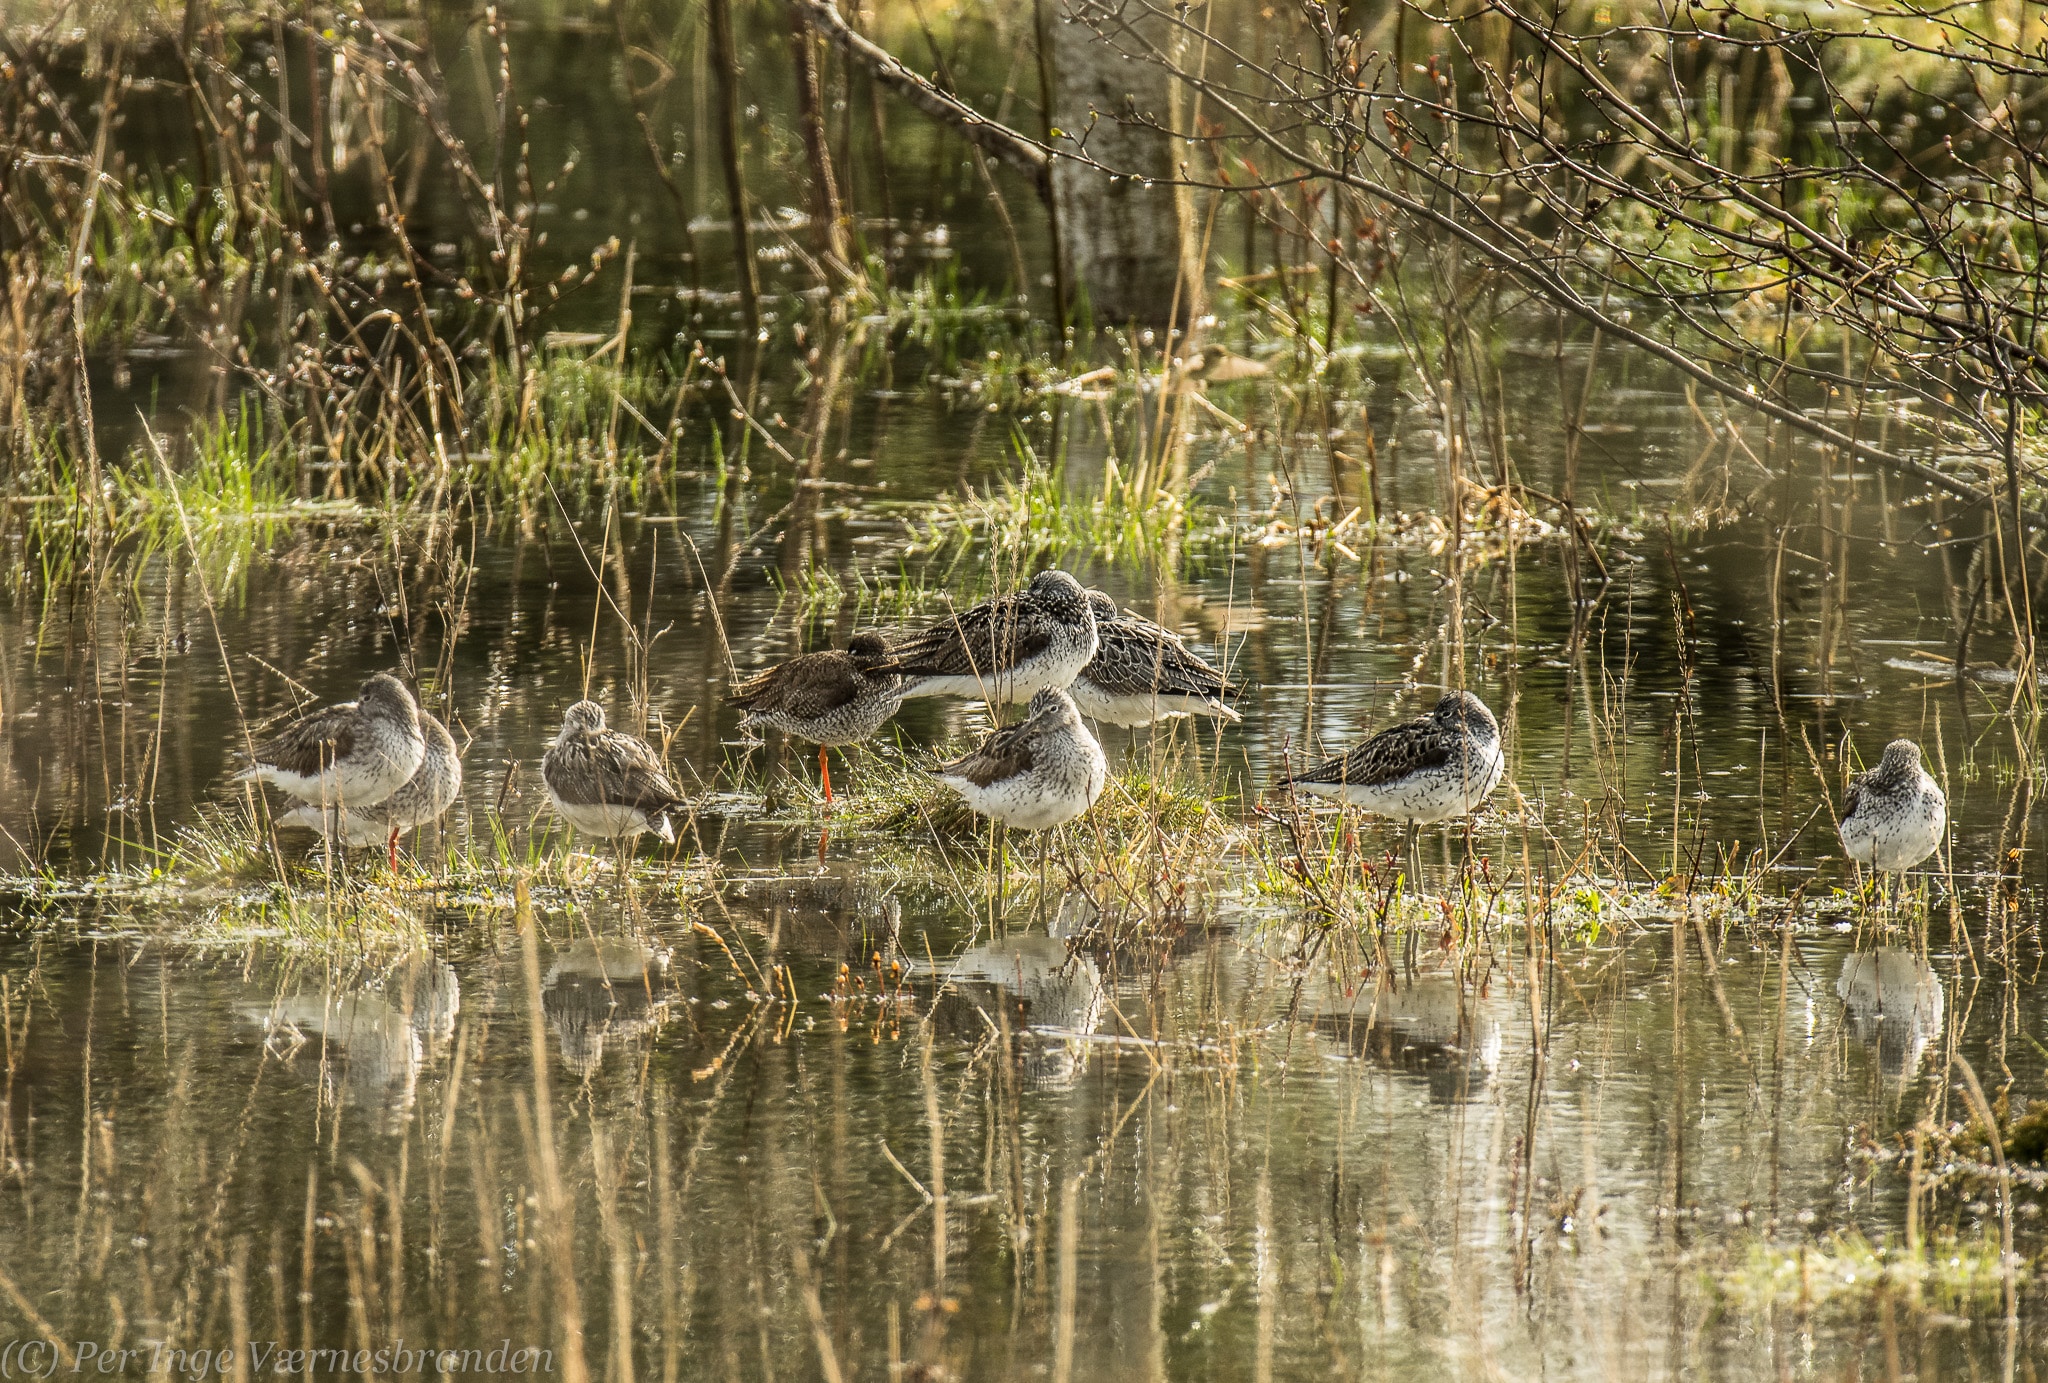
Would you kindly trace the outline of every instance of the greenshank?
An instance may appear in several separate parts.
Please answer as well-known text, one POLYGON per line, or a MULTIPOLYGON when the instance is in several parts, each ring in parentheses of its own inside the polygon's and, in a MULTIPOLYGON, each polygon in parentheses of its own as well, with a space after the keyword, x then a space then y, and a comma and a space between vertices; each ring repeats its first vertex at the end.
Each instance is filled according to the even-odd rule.
POLYGON ((418 769, 396 792, 371 806, 305 804, 281 817, 278 824, 318 832, 328 841, 352 848, 388 844, 390 868, 397 870, 397 844, 401 834, 431 824, 445 814, 458 797, 462 781, 462 769, 457 746, 443 722, 423 710, 418 714, 425 750, 418 769))
POLYGON ((421 766, 426 751, 417 704, 405 686, 391 675, 378 673, 361 684, 357 700, 328 706, 296 722, 255 749, 252 764, 237 777, 270 783, 298 800, 318 806, 362 808, 377 805, 402 788, 421 766))
POLYGON ((1172 718, 1200 714, 1235 723, 1242 718, 1224 702, 1240 691, 1224 675, 1186 647, 1181 638, 1155 623, 1120 607, 1105 592, 1091 590, 1088 594, 1099 633, 1099 649, 1068 689, 1084 717, 1122 727, 1137 727, 1172 718))
POLYGON ((1052 570, 1039 573, 1024 591, 984 601, 894 645, 893 658, 880 669, 904 675, 903 698, 945 695, 978 698, 993 704, 1025 703, 1043 688, 1066 688, 1097 654, 1098 632, 1086 590, 1065 571, 1052 570))
POLYGON ((1107 780, 1107 764, 1100 745, 1086 727, 1072 698, 1063 690, 1045 687, 1031 697, 1026 720, 992 733, 974 752, 934 770, 937 778, 960 794, 972 809, 1007 825, 1030 831, 1046 831, 1082 816, 1101 794, 1107 780))
POLYGON ((1839 826, 1839 837, 1846 854, 1856 862, 1882 872, 1899 873, 1917 866, 1938 848, 1946 828, 1946 800, 1941 789, 1923 767, 1921 747, 1909 739, 1897 739, 1888 744, 1878 766, 1857 776, 1850 785, 1839 826))
POLYGON ((1467 815, 1476 809, 1499 783, 1505 767, 1498 725, 1492 713, 1474 694, 1460 691, 1442 696, 1430 714, 1386 728, 1346 754, 1283 781, 1282 786, 1361 807, 1370 812, 1406 823, 1412 864, 1417 827, 1467 815))
POLYGON ((586 700, 573 704, 565 714, 562 728, 545 754, 542 769, 547 794, 557 814, 579 833, 614 842, 628 841, 650 830, 670 844, 676 839, 671 818, 687 805, 671 784, 654 750, 644 740, 608 728, 605 713, 597 703, 586 700))

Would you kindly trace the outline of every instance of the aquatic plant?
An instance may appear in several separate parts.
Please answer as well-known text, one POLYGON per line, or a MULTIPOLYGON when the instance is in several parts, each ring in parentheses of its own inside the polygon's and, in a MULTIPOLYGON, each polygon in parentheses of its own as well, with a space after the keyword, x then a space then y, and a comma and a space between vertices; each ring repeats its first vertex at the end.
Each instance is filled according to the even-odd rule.
POLYGON ((1721 1275, 1719 1287, 1731 1305, 1750 1312, 1790 1309, 1808 1311, 1858 1309, 1889 1293, 1910 1298, 1950 1311, 1969 1312, 1995 1306, 2004 1295, 2005 1281, 1999 1238, 1994 1230, 1929 1235, 1923 1243, 1910 1247, 1890 1240, 1875 1242, 1859 1231, 1836 1232, 1819 1242, 1788 1245, 1761 1242, 1750 1245, 1739 1264, 1721 1275))

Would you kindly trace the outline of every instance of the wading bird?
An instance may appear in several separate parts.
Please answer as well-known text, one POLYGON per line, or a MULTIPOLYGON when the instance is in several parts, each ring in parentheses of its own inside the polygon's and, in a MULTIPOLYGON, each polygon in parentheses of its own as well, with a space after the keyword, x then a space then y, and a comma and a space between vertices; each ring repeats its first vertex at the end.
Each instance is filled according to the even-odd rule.
MULTIPOLYGON (((1107 781, 1107 762, 1100 745, 1084 724, 1072 698, 1062 689, 1045 687, 1031 697, 1024 721, 992 732, 973 752, 932 770, 934 776, 961 795, 971 809, 1009 827, 1038 832, 1049 831, 1083 815, 1099 797, 1107 781)), ((1040 850, 1041 900, 1043 896, 1044 849, 1040 850)), ((1003 895, 1003 882, 999 871, 998 900, 1003 895)))
POLYGON ((279 824, 318 832, 328 841, 352 848, 388 844, 390 868, 397 870, 397 844, 401 834, 430 824, 444 815, 458 797, 462 781, 462 770, 457 747, 447 728, 431 714, 421 711, 418 718, 425 749, 418 769, 397 791, 375 804, 302 805, 280 818, 279 824))
POLYGON ((879 669, 904 675, 903 698, 945 695, 979 698, 993 704, 1025 703, 1043 688, 1066 688, 1097 654, 1098 630, 1086 590, 1066 571, 1051 570, 1039 573, 1024 591, 986 601, 894 644, 892 658, 879 669))
POLYGON ((1947 820, 1945 795, 1922 765, 1922 751, 1915 742, 1904 738, 1889 742, 1878 765, 1852 779, 1837 832, 1849 859, 1880 872, 1896 875, 1914 867, 1936 851, 1944 834, 1947 820))
POLYGON ((671 817, 687 805, 670 783, 654 750, 644 740, 607 728, 604 710, 586 699, 571 705, 543 760, 542 772, 547 794, 556 813, 576 831, 607 841, 626 842, 650 830, 670 844, 676 839, 671 817))
POLYGON ((795 658, 761 672, 733 689, 726 700, 746 712, 739 725, 743 731, 764 725, 818 745, 822 787, 827 804, 833 800, 828 757, 829 749, 868 740, 900 707, 903 697, 900 674, 880 670, 892 655, 887 640, 878 633, 866 632, 855 635, 845 651, 827 650, 795 658))
POLYGON ((1242 718, 1224 702, 1240 692, 1224 675, 1186 647, 1181 638, 1144 617, 1120 608, 1105 592, 1090 590, 1088 594, 1098 630, 1098 650, 1068 689, 1082 715, 1102 723, 1132 728, 1187 715, 1204 715, 1235 723, 1242 718))
POLYGON ((382 802, 406 784, 424 762, 425 746, 418 707, 410 692, 396 678, 380 672, 362 683, 355 701, 330 705, 296 722, 254 749, 252 764, 236 777, 270 783, 298 800, 318 807, 367 808, 382 802))
POLYGON ((993 732, 973 752, 933 770, 934 776, 960 794, 969 807, 1010 827, 1043 832, 1082 816, 1100 795, 1107 779, 1107 763, 1099 744, 1083 723, 1073 699, 1063 690, 1048 687, 1032 696, 1025 721, 993 732))
POLYGON ((1475 695, 1461 691, 1442 696, 1430 714, 1386 728, 1346 754, 1282 781, 1281 786, 1359 806, 1370 812, 1408 823, 1408 847, 1413 857, 1417 827, 1470 814, 1502 779, 1504 761, 1498 725, 1492 713, 1475 695))

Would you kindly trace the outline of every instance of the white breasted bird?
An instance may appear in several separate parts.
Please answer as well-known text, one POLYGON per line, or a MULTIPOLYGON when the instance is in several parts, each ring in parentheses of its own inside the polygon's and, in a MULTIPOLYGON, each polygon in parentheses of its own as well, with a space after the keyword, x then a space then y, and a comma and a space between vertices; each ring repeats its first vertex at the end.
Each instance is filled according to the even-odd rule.
POLYGON ((1901 738, 1888 744, 1878 766, 1852 779, 1837 832, 1848 858, 1881 872, 1899 873, 1912 868, 1934 853, 1944 836, 1947 820, 1945 795, 1922 765, 1922 751, 1915 742, 1901 738))
POLYGON ((401 834, 431 824, 447 812, 460 794, 462 770, 458 749, 448 730, 435 716, 421 710, 419 720, 425 751, 417 771, 395 792, 378 802, 365 806, 348 803, 302 805, 280 818, 278 824, 315 831, 331 842, 354 848, 387 844, 393 871, 397 866, 397 843, 401 834))
POLYGON ((1122 727, 1137 727, 1172 718, 1198 714, 1236 723, 1242 717, 1225 703, 1240 691, 1224 675, 1186 647, 1180 637, 1148 619, 1120 607, 1104 591, 1088 591, 1098 630, 1098 650, 1068 689, 1084 717, 1122 727))
POLYGON ((1046 831, 1082 816, 1101 794, 1107 780, 1107 764, 1100 745, 1086 727, 1072 698, 1063 690, 1046 687, 1030 698, 1026 720, 994 732, 973 752, 932 771, 937 778, 960 794, 971 809, 1013 827, 1030 831, 1046 831))
POLYGON ((1413 824, 1429 824, 1470 814, 1491 792, 1503 776, 1504 762, 1498 724, 1489 709, 1470 692, 1454 692, 1439 699, 1431 714, 1385 728, 1348 753, 1281 782, 1308 794, 1345 801, 1378 815, 1413 824))
POLYGON ((608 728, 602 707, 586 699, 572 705, 543 760, 542 773, 548 796, 556 813, 576 831, 609 841, 628 841, 650 830, 670 844, 676 839, 671 817, 682 813, 687 805, 671 784, 654 750, 642 739, 608 728))
POLYGON ((417 704, 408 689, 392 675, 379 673, 364 681, 355 700, 328 706, 296 722, 254 749, 252 764, 237 776, 272 784, 298 800, 318 806, 371 807, 383 801, 404 786, 420 766, 426 752, 417 704))
POLYGON ((1087 592, 1072 575, 1056 569, 1039 573, 1024 591, 986 601, 893 644, 893 657, 878 669, 903 675, 903 698, 943 695, 970 697, 996 704, 1025 703, 1044 688, 1067 688, 1098 652, 1098 630, 1087 592))

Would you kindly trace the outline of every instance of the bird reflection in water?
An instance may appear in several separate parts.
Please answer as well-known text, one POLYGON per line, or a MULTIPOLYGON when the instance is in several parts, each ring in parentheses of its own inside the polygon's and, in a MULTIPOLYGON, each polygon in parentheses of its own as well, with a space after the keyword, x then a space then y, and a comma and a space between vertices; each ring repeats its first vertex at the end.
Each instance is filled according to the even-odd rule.
POLYGON ((818 874, 732 879, 722 890, 719 901, 732 919, 770 941, 775 947, 823 957, 839 957, 859 968, 877 953, 893 956, 901 923, 901 904, 895 894, 862 872, 848 869, 818 874))
POLYGON ((1383 973, 1374 983, 1360 986, 1350 995, 1330 989, 1311 1021, 1316 1031, 1344 1045, 1355 1056, 1396 1071, 1422 1077, 1434 1102, 1450 1104, 1473 1098, 1498 1069, 1503 1043, 1500 1021, 1455 975, 1439 973, 1392 978, 1383 973))
POLYGON ((1050 935, 1028 935, 987 942, 932 970, 944 982, 933 1015, 943 1031, 955 1026, 979 1038, 994 1006, 1006 1007, 1009 1029, 1016 1035, 1024 1082, 1029 1089, 1051 1091, 1071 1089, 1081 1077, 1106 1001, 1105 985, 1097 962, 1085 952, 1070 951, 1066 942, 1050 935))
POLYGON ((1846 957, 1836 986, 1859 1042, 1876 1048, 1881 1074, 1902 1082, 1917 1074, 1928 1046, 1941 1032, 1945 1011, 1945 992, 1935 971, 1922 956, 1905 948, 1885 947, 1846 957))
POLYGON ((460 1008, 460 982, 447 961, 418 952, 399 962, 370 984, 350 990, 286 995, 250 1014, 265 1027, 267 1050, 289 1059, 308 1043, 319 1043, 327 1096, 337 1104, 357 1106, 376 1119, 384 1133, 402 1133, 416 1104, 418 1080, 424 1066, 447 1052, 460 1008))
POLYGON ((598 1072, 608 1045, 614 1047, 658 1030, 671 1014, 672 1000, 669 978, 669 954, 635 937, 579 938, 558 954, 542 982, 542 1008, 556 1034, 565 1067, 584 1080, 598 1072))

